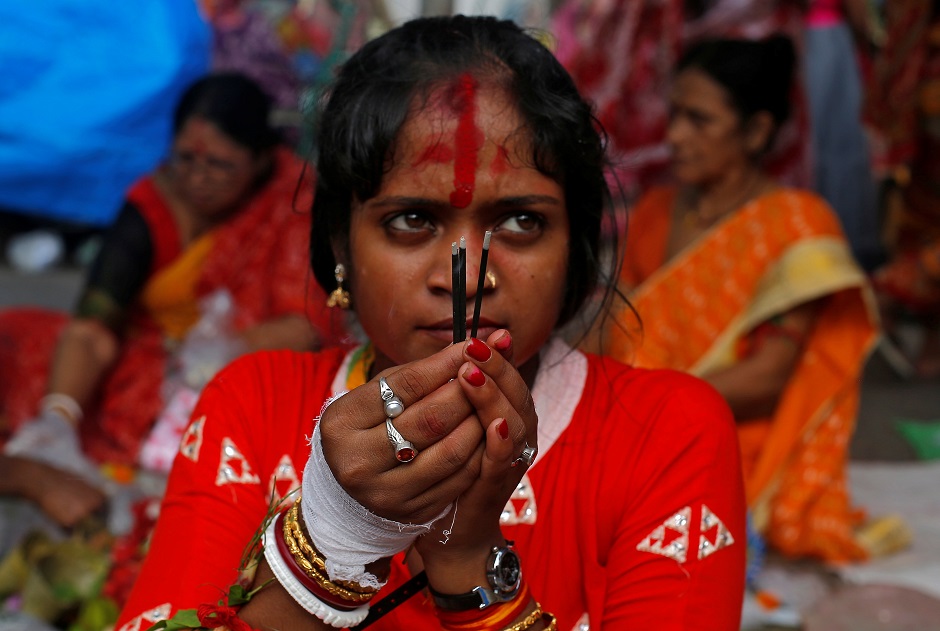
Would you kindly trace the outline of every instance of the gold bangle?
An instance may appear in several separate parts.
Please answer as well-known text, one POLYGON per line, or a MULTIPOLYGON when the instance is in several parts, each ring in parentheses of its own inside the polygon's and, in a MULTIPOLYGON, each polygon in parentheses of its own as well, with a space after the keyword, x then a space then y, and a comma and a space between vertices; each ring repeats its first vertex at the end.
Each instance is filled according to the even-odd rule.
POLYGON ((554 615, 548 612, 544 612, 542 618, 542 619, 545 624, 545 631, 557 631, 557 621, 554 615))
MULTIPOLYGON (((325 580, 329 581, 324 558, 307 538, 299 518, 299 505, 302 498, 298 497, 285 516, 285 538, 287 529, 290 528, 292 536, 302 555, 325 580)), ((337 580, 331 582, 339 587, 355 593, 373 595, 378 592, 378 588, 364 587, 352 581, 337 580)))
POLYGON ((305 574, 313 580, 326 591, 344 600, 355 602, 367 602, 373 597, 375 593, 362 593, 349 590, 330 581, 328 577, 317 570, 303 554, 293 537, 286 519, 282 531, 285 543, 298 566, 303 570, 305 574))
POLYGON ((536 608, 523 620, 505 628, 504 631, 525 631, 535 624, 538 620, 542 619, 543 611, 538 603, 536 603, 536 608))

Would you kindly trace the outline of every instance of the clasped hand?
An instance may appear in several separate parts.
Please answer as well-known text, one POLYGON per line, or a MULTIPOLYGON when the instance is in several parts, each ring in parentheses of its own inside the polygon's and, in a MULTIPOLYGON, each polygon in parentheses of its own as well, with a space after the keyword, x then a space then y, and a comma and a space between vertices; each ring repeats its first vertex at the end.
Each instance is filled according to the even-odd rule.
MULTIPOLYGON (((329 405, 320 422, 324 454, 336 479, 347 492, 363 506, 381 517, 404 523, 423 523, 434 519, 460 497, 451 537, 457 546, 471 545, 474 539, 498 533, 500 513, 526 469, 511 465, 526 445, 535 446, 537 419, 529 388, 512 363, 512 353, 507 330, 497 330, 482 344, 479 340, 452 345, 427 358, 390 369, 329 405), (384 406, 377 378, 384 377, 392 390, 404 402, 404 412, 393 421, 397 430, 417 448, 419 454, 412 462, 399 463, 386 433, 384 406), (495 343, 503 338, 499 345, 507 350, 500 352, 495 343), (470 343, 477 358, 467 352, 470 343)), ((450 525, 450 513, 439 521, 450 525)))

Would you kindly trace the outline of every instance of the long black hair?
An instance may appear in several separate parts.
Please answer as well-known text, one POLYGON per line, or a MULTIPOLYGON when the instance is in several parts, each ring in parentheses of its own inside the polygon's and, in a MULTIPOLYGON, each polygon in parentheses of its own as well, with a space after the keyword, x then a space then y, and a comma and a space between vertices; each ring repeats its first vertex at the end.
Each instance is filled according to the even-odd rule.
POLYGON ((400 130, 416 104, 421 105, 435 88, 452 82, 465 73, 501 83, 513 99, 523 121, 523 130, 531 139, 533 167, 563 186, 570 227, 569 263, 564 300, 557 325, 567 323, 594 293, 601 270, 601 234, 605 209, 609 207, 610 195, 605 179, 605 139, 588 103, 580 95, 568 73, 545 46, 511 22, 489 17, 453 16, 415 19, 366 44, 342 66, 333 86, 322 101, 317 138, 317 176, 311 242, 311 264, 316 279, 328 292, 334 288, 334 247, 347 248, 353 200, 366 201, 378 192, 400 130))
POLYGON ((765 111, 771 115, 777 130, 790 116, 796 59, 795 49, 791 39, 784 35, 775 35, 763 40, 723 39, 711 39, 699 41, 684 52, 676 66, 677 73, 692 67, 703 72, 723 87, 730 96, 731 104, 745 123, 758 112, 765 111))

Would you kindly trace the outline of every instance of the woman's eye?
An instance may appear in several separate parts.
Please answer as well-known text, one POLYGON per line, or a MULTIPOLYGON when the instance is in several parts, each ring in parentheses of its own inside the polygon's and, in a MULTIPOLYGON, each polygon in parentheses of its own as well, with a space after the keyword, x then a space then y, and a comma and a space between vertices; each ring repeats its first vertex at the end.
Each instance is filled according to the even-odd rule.
POLYGON ((523 234, 536 232, 542 227, 543 221, 539 216, 532 214, 520 213, 506 218, 497 226, 497 230, 505 230, 510 232, 523 234))
POLYGON ((431 228, 430 223, 426 217, 418 213, 408 213, 401 213, 392 217, 386 224, 390 229, 409 232, 417 231, 431 228))

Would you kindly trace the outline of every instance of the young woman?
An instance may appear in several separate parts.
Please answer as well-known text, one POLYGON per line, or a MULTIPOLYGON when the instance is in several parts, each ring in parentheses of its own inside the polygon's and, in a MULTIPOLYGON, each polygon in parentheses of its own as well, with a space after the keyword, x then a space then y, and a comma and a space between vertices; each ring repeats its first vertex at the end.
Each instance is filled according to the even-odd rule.
POLYGON ((182 442, 147 562, 117 628, 136 629, 188 607, 202 624, 287 629, 355 625, 368 604, 378 610, 391 590, 424 572, 429 586, 375 622, 373 629, 496 628, 737 629, 743 590, 744 510, 738 451, 730 413, 715 391, 695 378, 673 372, 639 370, 570 349, 553 332, 573 319, 610 270, 600 269, 601 223, 609 204, 602 143, 588 107, 551 53, 509 21, 460 17, 415 20, 367 44, 344 65, 321 113, 312 249, 313 273, 340 306, 348 301, 369 341, 353 352, 263 353, 235 362, 207 387, 182 442), (467 312, 455 316, 469 321, 478 285, 483 232, 492 231, 478 337, 453 344, 452 243, 467 238, 467 312), (253 584, 266 585, 237 613, 211 606, 237 578, 242 552, 259 529, 266 530, 264 557, 253 584), (267 507, 298 486, 305 460, 300 503, 265 526, 267 507))
POLYGON ((864 275, 854 261, 836 217, 820 197, 804 191, 779 186, 762 168, 762 159, 788 112, 795 53, 788 38, 776 37, 766 41, 708 40, 690 48, 679 62, 671 98, 672 115, 668 133, 676 185, 650 190, 633 209, 621 280, 643 322, 642 334, 629 335, 633 313, 624 311, 604 337, 603 348, 614 357, 648 367, 682 369, 703 377, 725 397, 734 413, 742 449, 747 497, 757 525, 773 545, 789 554, 844 560, 867 556, 853 530, 858 516, 849 507, 845 476, 847 449, 857 410, 860 373, 876 335, 876 320, 864 275))

